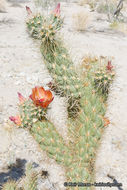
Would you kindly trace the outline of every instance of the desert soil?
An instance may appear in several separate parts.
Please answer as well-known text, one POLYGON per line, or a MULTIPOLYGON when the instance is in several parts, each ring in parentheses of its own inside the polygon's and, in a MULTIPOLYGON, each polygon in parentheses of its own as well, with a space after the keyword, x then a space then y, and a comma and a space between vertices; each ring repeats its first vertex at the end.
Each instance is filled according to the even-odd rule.
MULTIPOLYGON (((23 95, 28 97, 31 92, 31 89, 36 85, 42 85, 46 87, 46 85, 51 79, 47 70, 42 60, 41 54, 39 50, 39 43, 35 42, 31 39, 26 30, 25 19, 26 19, 25 4, 33 7, 33 3, 19 3, 18 6, 14 6, 14 4, 8 3, 6 13, 0 13, 0 82, 0 113, 1 111, 0 120, 0 176, 2 171, 3 172, 7 173, 4 168, 9 164, 15 161, 16 158, 24 159, 28 162, 34 162, 39 165, 37 169, 48 170, 50 182, 47 180, 43 180, 39 183, 44 186, 45 189, 64 189, 63 185, 62 185, 65 180, 64 175, 64 169, 57 165, 54 161, 49 159, 44 152, 40 150, 37 144, 31 136, 26 130, 13 128, 7 124, 7 120, 10 115, 15 115, 16 113, 18 99, 17 98, 17 92, 21 92, 23 95)), ((76 3, 62 3, 62 10, 65 17, 65 23, 62 32, 65 41, 66 41, 76 65, 77 66, 83 56, 89 53, 93 55, 113 56, 114 58, 113 63, 116 69, 116 77, 111 89, 108 102, 108 109, 106 114, 112 123, 106 128, 101 141, 100 147, 97 153, 96 164, 96 182, 114 182, 106 176, 108 174, 114 177, 118 182, 123 184, 123 189, 127 190, 127 127, 127 119, 126 115, 127 105, 127 101, 126 97, 127 93, 127 77, 126 73, 127 69, 126 59, 127 55, 126 51, 127 47, 127 37, 120 33, 116 33, 107 29, 107 21, 101 20, 101 18, 97 25, 93 20, 93 27, 91 27, 85 32, 76 32, 73 27, 72 22, 72 15, 74 11, 81 8, 76 3)), ((64 99, 55 96, 54 102, 52 102, 50 111, 48 114, 49 118, 56 124, 61 134, 66 138, 66 116, 67 118, 66 107, 64 104, 64 99), (56 111, 54 112, 54 107, 56 111)), ((109 189, 118 190, 118 187, 107 188, 109 187, 100 187, 99 190, 107 190, 109 189)), ((91 13, 94 19, 97 15, 95 13, 91 13)), ((0 183, 4 183, 3 182, 1 177, 0 183)))

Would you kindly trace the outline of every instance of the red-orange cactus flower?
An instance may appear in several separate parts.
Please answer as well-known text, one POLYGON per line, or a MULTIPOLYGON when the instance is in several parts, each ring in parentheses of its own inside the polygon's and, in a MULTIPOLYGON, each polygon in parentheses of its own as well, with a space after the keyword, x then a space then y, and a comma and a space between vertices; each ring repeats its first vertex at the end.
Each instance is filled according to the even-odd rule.
POLYGON ((31 15, 32 13, 31 9, 27 6, 26 5, 26 10, 28 15, 31 15))
POLYGON ((53 13, 55 16, 59 16, 60 14, 60 3, 58 3, 56 7, 53 12, 53 13))
POLYGON ((113 67, 110 60, 109 62, 108 60, 108 63, 106 67, 108 71, 111 71, 113 67))
POLYGON ((19 115, 15 116, 12 116, 8 118, 16 124, 16 125, 20 126, 21 124, 21 119, 19 115))
POLYGON ((36 106, 41 106, 42 108, 46 108, 52 101, 54 98, 50 90, 46 90, 42 87, 36 87, 32 89, 32 95, 31 93, 30 97, 36 106))
POLYGON ((23 104, 26 100, 26 98, 22 96, 22 94, 18 92, 18 96, 20 104, 23 104))

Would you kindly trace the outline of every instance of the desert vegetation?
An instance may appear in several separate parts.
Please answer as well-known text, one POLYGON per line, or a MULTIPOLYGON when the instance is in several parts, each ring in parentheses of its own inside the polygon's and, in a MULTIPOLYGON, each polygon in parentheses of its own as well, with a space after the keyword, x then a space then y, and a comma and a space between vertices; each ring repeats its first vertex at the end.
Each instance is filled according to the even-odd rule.
MULTIPOLYGON (((9 117, 11 127, 14 128, 26 130, 32 137, 33 141, 35 141, 40 149, 45 152, 48 157, 53 160, 59 165, 64 168, 66 181, 65 186, 66 188, 68 182, 77 183, 81 182, 94 184, 95 180, 95 162, 97 151, 99 147, 102 136, 110 123, 110 119, 106 115, 108 100, 112 85, 116 75, 116 68, 111 57, 105 56, 84 55, 81 62, 79 64, 79 69, 76 69, 71 55, 62 35, 62 30, 64 26, 64 17, 61 8, 61 3, 57 1, 48 1, 34 0, 35 6, 43 8, 43 11, 37 12, 30 7, 26 5, 26 11, 27 15, 26 22, 26 31, 30 38, 39 46, 42 57, 42 61, 45 65, 51 77, 51 81, 44 86, 38 84, 31 89, 31 92, 26 98, 22 93, 18 92, 18 100, 19 98, 17 114, 9 117), (66 101, 67 119, 67 135, 65 140, 53 122, 48 117, 48 113, 56 97, 62 98, 66 101)), ((83 11, 78 11, 72 15, 72 22, 75 30, 82 34, 89 31, 89 23, 94 21, 91 20, 92 16, 91 10, 99 14, 106 13, 110 28, 114 29, 118 28, 116 23, 125 23, 125 16, 120 14, 123 7, 123 1, 118 2, 114 0, 110 1, 87 1, 82 0, 76 4, 79 6, 84 6, 89 5, 90 10, 83 11)), ((1 187, 2 190, 38 190, 38 177, 43 175, 36 171, 31 164, 28 164, 21 183, 12 179, 7 180, 1 187)), ((84 190, 92 189, 92 187, 83 187, 84 190)), ((67 189, 75 189, 73 186, 68 186, 67 189)), ((44 171, 46 177, 48 178, 48 172, 44 171)), ((83 189, 79 185, 78 190, 83 189)), ((55 113, 55 106, 53 110, 55 113)))
POLYGON ((0 12, 6 12, 6 1, 5 0, 1 0, 0 3, 0 12))
POLYGON ((76 30, 79 31, 83 31, 87 30, 87 28, 89 25, 91 19, 89 14, 90 13, 86 11, 86 12, 82 10, 83 11, 76 12, 78 13, 73 14, 73 24, 76 30))
POLYGON ((67 144, 56 129, 54 125, 46 118, 46 113, 49 105, 53 100, 53 96, 51 91, 37 86, 33 88, 32 93, 28 98, 24 98, 19 92, 18 94, 20 103, 19 108, 19 114, 16 116, 11 116, 10 120, 14 122, 17 126, 29 129, 30 132, 39 144, 42 149, 47 152, 47 155, 66 168, 66 175, 67 181, 77 182, 80 181, 84 182, 84 178, 88 183, 93 182, 94 178, 94 172, 92 171, 94 167, 94 159, 100 138, 105 126, 107 125, 105 115, 106 108, 105 103, 109 92, 109 88, 115 74, 113 70, 113 66, 110 59, 109 61, 105 60, 105 64, 99 65, 98 59, 92 60, 92 58, 87 61, 84 60, 85 64, 82 64, 85 70, 80 77, 73 66, 73 63, 67 49, 62 41, 57 34, 62 26, 63 20, 60 15, 60 2, 54 11, 46 17, 43 15, 34 15, 28 6, 26 8, 28 15, 27 25, 30 35, 35 38, 40 40, 41 44, 40 49, 48 69, 53 79, 49 85, 51 90, 53 90, 57 95, 66 97, 68 104, 68 135, 70 140, 67 144), (85 66, 88 62, 89 66, 85 66))

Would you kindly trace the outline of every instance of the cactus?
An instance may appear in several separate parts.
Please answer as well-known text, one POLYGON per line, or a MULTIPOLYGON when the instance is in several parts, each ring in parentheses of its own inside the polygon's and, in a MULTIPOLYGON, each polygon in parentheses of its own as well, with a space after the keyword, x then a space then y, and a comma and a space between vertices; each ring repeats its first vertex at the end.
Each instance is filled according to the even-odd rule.
POLYGON ((26 170, 26 175, 23 187, 23 190, 37 190, 37 185, 38 173, 34 171, 33 170, 32 165, 30 164, 28 164, 26 170))
POLYGON ((61 29, 63 23, 63 19, 59 16, 52 14, 48 16, 50 17, 45 18, 44 16, 40 14, 37 14, 33 16, 26 21, 27 27, 29 32, 31 36, 37 39, 41 39, 43 42, 47 40, 47 39, 51 39, 51 37, 53 41, 53 37, 56 32, 61 29), (48 37, 49 35, 50 37, 50 38, 48 37))
POLYGON ((15 181, 9 181, 3 185, 2 190, 19 190, 19 187, 18 189, 17 185, 15 181))
MULTIPOLYGON (((105 109, 99 98, 93 89, 92 85, 90 84, 84 88, 84 96, 80 100, 80 110, 76 119, 69 123, 69 131, 72 137, 69 143, 65 144, 64 140, 59 134, 53 124, 48 121, 49 120, 44 119, 35 123, 29 128, 30 132, 36 140, 42 149, 47 152, 48 156, 53 159, 59 164, 65 165, 67 181, 76 182, 92 182, 94 175, 92 171, 94 163, 94 159, 98 142, 101 136, 102 131, 104 126, 102 117, 105 113, 105 109)), ((71 186, 70 189, 74 189, 71 186)), ((27 117, 27 111, 26 114, 27 117)), ((88 188, 85 189, 88 190, 88 188)))
POLYGON ((94 78, 94 82, 95 88, 99 94, 103 95, 105 98, 106 99, 107 99, 109 91, 110 84, 111 84, 114 78, 115 74, 114 70, 111 68, 114 66, 109 66, 109 62, 110 63, 109 61, 107 66, 105 66, 105 65, 99 69, 99 70, 95 72, 94 78))
POLYGON ((39 34, 42 24, 43 20, 43 16, 39 14, 33 16, 28 20, 26 21, 28 30, 32 37, 39 39, 37 38, 39 38, 39 34))
POLYGON ((34 104, 29 98, 28 100, 24 102, 25 103, 19 105, 19 111, 21 119, 21 125, 19 126, 24 127, 28 127, 30 128, 34 123, 43 119, 43 116, 44 118, 47 110, 48 109, 45 109, 39 106, 38 107, 34 105, 34 104))
POLYGON ((25 178, 23 182, 22 187, 18 187, 18 186, 17 182, 16 182, 12 180, 9 181, 3 185, 2 190, 21 190, 19 189, 26 190, 37 190, 37 184, 38 174, 34 171, 33 170, 32 165, 30 164, 28 164, 26 169, 25 178))
MULTIPOLYGON (((44 19, 40 28, 41 49, 44 60, 47 65, 48 69, 52 76, 53 80, 52 86, 54 90, 62 96, 67 97, 68 101, 68 110, 74 118, 69 118, 68 127, 70 140, 68 144, 65 143, 63 139, 57 131, 54 125, 49 121, 45 119, 47 118, 42 118, 36 122, 31 124, 30 131, 43 150, 46 151, 50 158, 55 159, 57 163, 64 165, 66 169, 66 173, 67 181, 76 182, 93 182, 94 175, 93 171, 94 165, 94 160, 101 135, 104 129, 104 123, 105 105, 103 100, 101 96, 97 93, 97 89, 95 85, 96 77, 97 77, 95 72, 95 79, 93 76, 93 67, 87 67, 87 71, 83 80, 80 76, 80 79, 73 66, 73 63, 69 55, 67 50, 64 46, 60 39, 56 39, 56 35, 57 31, 56 25, 51 24, 48 19, 44 19), (76 117, 74 116, 76 111, 76 117)), ((21 115, 23 115, 26 120, 29 119, 29 110, 30 108, 26 106, 25 109, 22 107, 21 115)), ((112 70, 111 64, 108 64, 106 68, 108 73, 112 70)), ((90 187, 84 187, 87 190, 92 188, 90 187)), ((26 123, 26 127, 31 120, 31 119, 26 123)), ((41 112, 41 116, 43 116, 45 112, 41 112)), ((73 189, 73 187, 68 187, 68 189, 73 189)), ((81 189, 78 186, 77 189, 81 189)))
POLYGON ((76 110, 79 110, 77 106, 78 104, 79 106, 79 101, 81 97, 84 93, 83 88, 84 84, 81 80, 73 67, 73 63, 69 56, 67 51, 65 47, 63 46, 61 42, 57 40, 57 45, 54 51, 52 52, 51 53, 50 48, 47 48, 48 51, 45 51, 46 49, 44 44, 42 43, 41 47, 41 51, 45 61, 46 61, 47 67, 53 79, 53 83, 55 87, 53 90, 55 90, 56 93, 67 98, 68 100, 68 107, 69 115, 71 116, 73 115, 74 117, 77 112, 76 110))
POLYGON ((104 104, 100 101, 100 98, 93 90, 92 84, 84 88, 84 95, 80 100, 80 110, 78 116, 75 121, 71 124, 69 129, 71 134, 73 134, 71 138, 72 140, 73 138, 73 147, 75 150, 75 162, 72 162, 72 164, 68 170, 67 176, 68 180, 68 181, 75 182, 93 182, 94 175, 93 171, 94 165, 94 158, 96 154, 96 150, 98 146, 98 143, 101 137, 101 135, 103 131, 104 126, 104 122, 103 117, 105 113, 105 108, 104 104))
POLYGON ((18 93, 19 103, 19 115, 14 117, 12 116, 11 115, 10 120, 14 122, 17 125, 21 127, 26 127, 30 128, 32 125, 38 121, 40 121, 44 118, 45 118, 47 111, 47 106, 52 102, 54 98, 50 90, 46 90, 42 87, 40 87, 36 86, 36 87, 32 89, 32 93, 29 97, 29 99, 24 98, 21 93, 18 93))
POLYGON ((93 85, 93 86, 95 90, 98 94, 100 96, 101 96, 104 102, 107 100, 109 92, 110 86, 112 83, 115 75, 115 71, 112 64, 111 65, 111 61, 108 61, 106 57, 100 57, 100 59, 95 57, 85 56, 87 57, 84 57, 81 67, 81 76, 82 74, 85 79, 88 73, 90 74, 89 79, 91 78, 93 85))
POLYGON ((29 99, 24 102, 25 103, 19 104, 19 115, 15 116, 12 116, 8 118, 15 123, 17 125, 21 127, 29 128, 35 123, 38 121, 42 120, 45 117, 47 109, 45 109, 40 106, 37 107, 30 99, 29 99))
POLYGON ((47 120, 43 120, 43 121, 35 123, 32 127, 30 131, 31 132, 33 136, 40 145, 41 148, 45 151, 46 151, 49 157, 55 159, 56 161, 57 162, 64 165, 64 166, 68 166, 72 162, 72 158, 71 151, 69 147, 69 145, 65 144, 64 140, 63 139, 59 134, 53 124, 51 123, 47 120))
MULTIPOLYGON (((58 30, 60 30, 62 23, 60 16, 57 16, 53 14, 51 14, 47 19, 43 18, 42 26, 39 29, 39 33, 38 35, 41 40, 41 51, 44 58, 46 60, 47 66, 54 80, 55 85, 57 90, 56 91, 56 92, 60 92, 60 95, 63 96, 67 97, 69 103, 68 110, 71 116, 78 108, 75 108, 76 103, 79 104, 79 100, 83 93, 82 88, 83 88, 83 84, 81 80, 79 79, 78 75, 73 67, 73 62, 72 62, 66 49, 63 45, 60 40, 56 39, 56 34, 58 30)), ((29 29, 29 25, 28 23, 31 22, 31 18, 27 23, 27 24, 29 29)), ((36 29, 39 28, 35 26, 36 29)))

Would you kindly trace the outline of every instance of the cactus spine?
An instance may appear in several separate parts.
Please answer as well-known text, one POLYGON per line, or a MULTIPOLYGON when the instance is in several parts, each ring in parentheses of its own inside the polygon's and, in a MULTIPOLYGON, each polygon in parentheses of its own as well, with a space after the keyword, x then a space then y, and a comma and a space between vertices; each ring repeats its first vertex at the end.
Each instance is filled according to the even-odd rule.
POLYGON ((34 105, 34 103, 29 99, 25 101, 24 102, 24 103, 19 105, 19 111, 21 119, 21 123, 22 123, 21 127, 28 127, 30 128, 34 123, 43 119, 46 113, 47 109, 45 109, 39 106, 38 107, 34 105))

